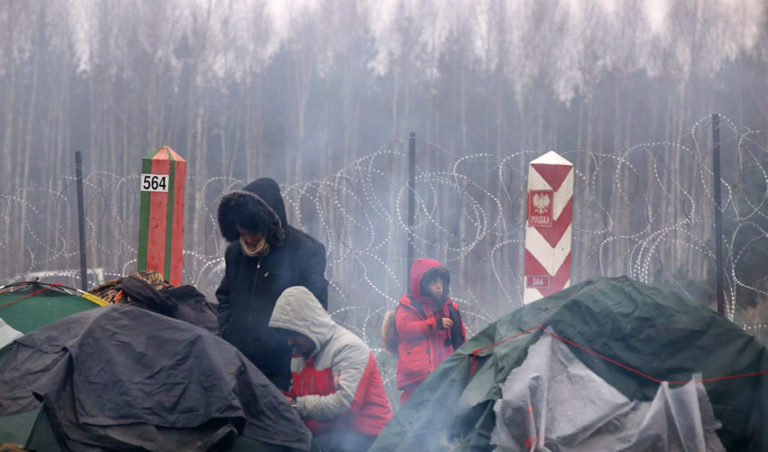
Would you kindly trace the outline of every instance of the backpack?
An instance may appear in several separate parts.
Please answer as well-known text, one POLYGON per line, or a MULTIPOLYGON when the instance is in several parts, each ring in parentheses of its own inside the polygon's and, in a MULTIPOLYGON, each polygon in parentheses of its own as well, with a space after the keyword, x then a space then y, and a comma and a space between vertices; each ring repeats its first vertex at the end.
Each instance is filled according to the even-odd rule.
POLYGON ((385 350, 396 356, 398 355, 398 348, 400 341, 396 326, 396 310, 390 310, 386 312, 382 326, 381 335, 382 333, 382 342, 385 350))

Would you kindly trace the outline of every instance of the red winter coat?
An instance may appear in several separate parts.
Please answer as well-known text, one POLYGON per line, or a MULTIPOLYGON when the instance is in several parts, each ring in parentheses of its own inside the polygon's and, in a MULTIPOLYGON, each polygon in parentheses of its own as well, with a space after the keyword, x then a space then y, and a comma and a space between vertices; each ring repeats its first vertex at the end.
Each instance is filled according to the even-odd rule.
MULTIPOLYGON (((438 261, 431 259, 416 259, 411 269, 409 285, 409 295, 405 295, 400 299, 396 314, 396 327, 399 339, 396 379, 398 388, 402 389, 406 386, 426 379, 442 361, 453 353, 450 337, 450 330, 441 328, 441 317, 449 317, 449 305, 458 312, 458 306, 448 297, 440 307, 435 300, 421 295, 421 281, 426 272, 435 267, 443 267, 438 261)), ((465 341, 465 329, 463 323, 460 319, 461 343, 465 341)), ((447 294, 448 283, 445 288, 447 294)))

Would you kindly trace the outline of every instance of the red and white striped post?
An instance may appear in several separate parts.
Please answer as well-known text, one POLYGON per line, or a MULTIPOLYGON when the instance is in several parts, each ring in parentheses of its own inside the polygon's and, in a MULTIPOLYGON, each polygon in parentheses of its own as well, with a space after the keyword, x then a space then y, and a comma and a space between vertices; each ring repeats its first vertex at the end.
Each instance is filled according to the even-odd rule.
POLYGON ((525 243, 525 275, 523 301, 526 304, 556 292, 570 285, 570 274, 572 227, 573 187, 573 164, 553 151, 551 151, 530 162, 528 178, 528 212, 525 243))
POLYGON ((167 281, 176 286, 181 285, 184 225, 184 188, 187 162, 166 145, 142 159, 140 221, 138 257, 138 270, 154 270, 162 273, 167 281))

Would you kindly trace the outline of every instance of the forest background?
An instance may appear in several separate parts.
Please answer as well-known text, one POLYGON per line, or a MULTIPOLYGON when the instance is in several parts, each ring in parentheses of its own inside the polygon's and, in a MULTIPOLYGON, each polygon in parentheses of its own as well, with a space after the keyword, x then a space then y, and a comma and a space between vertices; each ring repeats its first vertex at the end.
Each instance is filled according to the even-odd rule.
POLYGON ((651 283, 667 284, 714 308, 714 248, 711 113, 723 114, 722 148, 728 316, 760 337, 768 335, 766 128, 768 124, 768 33, 765 2, 757 0, 451 0, 120 0, 5 0, 0 3, 0 276, 4 283, 37 273, 72 273, 79 264, 74 186, 74 151, 82 151, 86 169, 88 261, 97 276, 114 277, 135 271, 140 159, 165 144, 188 160, 184 278, 210 296, 221 275, 223 244, 214 221, 219 196, 260 176, 275 177, 285 189, 291 220, 327 245, 336 316, 371 338, 383 310, 391 307, 403 290, 405 241, 406 160, 408 132, 416 132, 419 148, 416 253, 444 260, 456 277, 452 293, 465 306, 474 330, 520 305, 527 162, 552 149, 574 162, 577 175, 572 283, 591 277, 627 275, 651 283))

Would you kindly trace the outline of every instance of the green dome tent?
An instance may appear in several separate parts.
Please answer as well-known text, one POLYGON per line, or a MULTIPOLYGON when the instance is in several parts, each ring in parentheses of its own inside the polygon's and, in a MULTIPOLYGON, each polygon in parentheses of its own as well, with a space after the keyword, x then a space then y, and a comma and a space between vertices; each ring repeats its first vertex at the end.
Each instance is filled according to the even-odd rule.
MULTIPOLYGON (((106 305, 104 301, 90 294, 75 290, 57 283, 50 284, 37 281, 20 282, 0 287, 0 318, 12 329, 24 334, 68 315, 106 305)), ((4 345, 0 343, 0 349, 4 345)))
MULTIPOLYGON (((23 281, 0 287, 0 367, 9 349, 8 345, 23 335, 69 315, 107 305, 104 301, 90 294, 81 292, 57 283, 50 284, 38 281, 23 281)), ((56 451, 60 449, 56 441, 45 413, 40 407, 30 411, 6 416, 0 415, 0 443, 11 443, 20 444, 34 450, 56 451)))
MULTIPOLYGON (((523 450, 586 450, 567 446, 596 439, 587 437, 613 423, 613 436, 620 437, 620 430, 645 428, 603 417, 589 425, 589 411, 599 407, 602 395, 613 392, 633 407, 678 398, 670 388, 688 388, 693 396, 688 402, 701 405, 702 437, 718 422, 716 447, 701 450, 768 451, 768 362, 766 347, 728 320, 700 304, 685 299, 682 295, 620 277, 589 280, 523 307, 493 323, 463 345, 422 384, 382 432, 370 451, 428 451, 523 450), (574 419, 583 423, 553 438, 541 430, 530 436, 525 429, 531 411, 547 411, 548 427, 568 425, 574 419), (544 379, 529 363, 543 353, 552 355, 548 369, 559 368, 552 364, 566 353, 572 360, 557 364, 564 370, 544 379), (505 405, 520 402, 507 399, 510 386, 523 387, 521 415, 502 419, 505 405), (549 395, 564 385, 557 403, 545 407, 536 403, 543 383, 549 395), (603 385, 593 392, 568 382, 578 381, 589 372, 603 385), (538 344, 548 337, 561 351, 543 352, 538 344), (504 421, 508 430, 519 434, 507 435, 505 448, 500 446, 504 421), (667 399, 657 398, 666 391, 667 399)), ((661 417, 673 414, 677 406, 662 406, 661 417)), ((636 447, 622 450, 660 450, 636 447)))

